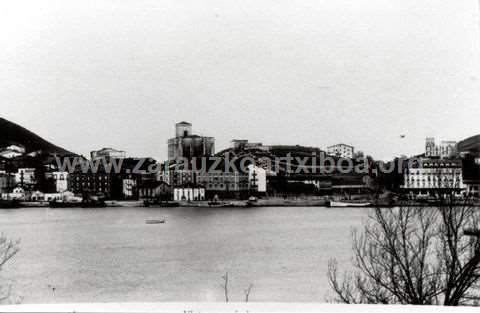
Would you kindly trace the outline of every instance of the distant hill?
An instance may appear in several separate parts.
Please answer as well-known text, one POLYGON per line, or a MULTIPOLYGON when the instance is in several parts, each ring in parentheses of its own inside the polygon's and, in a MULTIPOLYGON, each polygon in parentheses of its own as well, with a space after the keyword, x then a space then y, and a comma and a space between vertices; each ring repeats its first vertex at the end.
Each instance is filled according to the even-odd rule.
POLYGON ((73 153, 55 145, 49 142, 32 132, 28 130, 23 127, 16 124, 5 119, 0 117, 0 147, 5 147, 11 145, 21 145, 25 147, 27 153, 40 150, 44 153, 57 153, 58 155, 62 155, 73 154, 73 153))

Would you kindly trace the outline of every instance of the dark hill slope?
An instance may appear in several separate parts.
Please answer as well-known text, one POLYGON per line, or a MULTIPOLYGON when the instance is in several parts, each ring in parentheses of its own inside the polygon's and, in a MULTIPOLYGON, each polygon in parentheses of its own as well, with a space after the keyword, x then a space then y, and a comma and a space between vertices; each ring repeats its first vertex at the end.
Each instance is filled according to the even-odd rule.
POLYGON ((28 130, 21 126, 0 117, 0 147, 4 147, 12 144, 21 145, 25 147, 27 153, 40 150, 46 153, 56 153, 62 155, 72 154, 72 153, 47 141, 34 133, 28 130))

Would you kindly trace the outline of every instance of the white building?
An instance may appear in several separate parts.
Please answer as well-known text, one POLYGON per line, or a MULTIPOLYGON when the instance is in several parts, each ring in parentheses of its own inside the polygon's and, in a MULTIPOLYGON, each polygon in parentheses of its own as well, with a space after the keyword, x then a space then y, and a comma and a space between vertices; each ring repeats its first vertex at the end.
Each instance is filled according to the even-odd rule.
POLYGON ((124 196, 124 197, 129 198, 133 197, 137 186, 137 181, 134 179, 130 178, 126 178, 122 180, 122 192, 124 196))
POLYGON ((249 173, 248 178, 249 184, 249 188, 261 193, 265 193, 267 191, 267 187, 266 170, 260 167, 255 166, 251 163, 248 167, 248 171, 249 173))
POLYGON ((450 158, 454 157, 457 152, 457 142, 455 141, 442 141, 439 145, 435 144, 435 138, 431 137, 427 137, 429 138, 426 138, 425 151, 425 156, 428 157, 450 158))
POLYGON ((30 200, 33 201, 60 201, 77 202, 81 202, 83 198, 79 197, 75 197, 73 193, 68 191, 63 192, 51 193, 44 193, 40 191, 34 191, 30 196, 30 200))
POLYGON ((68 176, 68 172, 53 172, 52 174, 55 181, 56 191, 56 192, 61 193, 67 191, 68 187, 68 180, 67 182, 68 176))
POLYGON ((5 148, 5 149, 18 152, 22 154, 24 154, 26 152, 25 147, 18 145, 11 145, 5 148))
POLYGON ((34 184, 35 182, 35 169, 33 168, 19 168, 15 174, 15 183, 20 184, 34 184))
POLYGON ((22 146, 15 145, 11 145, 9 146, 4 148, 0 150, 0 156, 6 158, 15 158, 15 157, 23 155, 25 152, 25 148, 22 146))
POLYGON ((20 187, 15 187, 11 193, 3 193, 2 195, 2 199, 7 200, 25 200, 26 194, 24 189, 20 187))
POLYGON ((345 158, 353 158, 354 156, 354 147, 346 144, 342 143, 338 144, 327 147, 327 154, 338 157, 345 158))
POLYGON ((205 188, 200 186, 195 186, 192 184, 188 185, 187 185, 180 187, 175 187, 173 191, 174 197, 174 201, 196 201, 205 200, 205 188))
POLYGON ((18 152, 9 150, 4 150, 0 151, 0 156, 6 158, 10 159, 13 158, 18 157, 16 156, 21 156, 22 154, 18 152))
POLYGON ((460 160, 426 159, 422 159, 418 163, 409 165, 410 167, 405 170, 404 177, 404 184, 400 187, 408 194, 415 197, 434 197, 440 193, 451 192, 451 191, 460 196, 463 192, 465 188, 463 181, 462 168, 462 164, 460 160))

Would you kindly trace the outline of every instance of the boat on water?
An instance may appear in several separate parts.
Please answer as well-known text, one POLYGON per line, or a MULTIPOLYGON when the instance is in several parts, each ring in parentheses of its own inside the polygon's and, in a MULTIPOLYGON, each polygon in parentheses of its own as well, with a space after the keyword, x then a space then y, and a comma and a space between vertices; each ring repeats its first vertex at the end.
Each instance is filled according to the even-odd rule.
POLYGON ((157 220, 159 219, 150 219, 145 221, 147 225, 148 224, 161 224, 165 223, 165 219, 157 220))
POLYGON ((17 200, 10 200, 0 199, 0 209, 13 209, 20 208, 21 206, 19 201, 17 200))
POLYGON ((258 202, 258 198, 257 198, 253 196, 249 197, 246 203, 247 208, 248 207, 255 206, 258 202))
POLYGON ((371 205, 371 203, 369 202, 362 202, 344 201, 335 201, 331 200, 328 205, 330 207, 367 207, 371 205))

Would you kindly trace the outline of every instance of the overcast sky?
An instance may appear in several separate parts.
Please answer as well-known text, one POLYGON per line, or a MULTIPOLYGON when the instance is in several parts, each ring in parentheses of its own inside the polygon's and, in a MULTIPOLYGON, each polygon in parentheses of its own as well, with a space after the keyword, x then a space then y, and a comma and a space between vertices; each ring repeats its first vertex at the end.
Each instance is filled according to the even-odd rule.
POLYGON ((152 156, 160 160, 167 157, 166 140, 173 136, 175 122, 185 120, 193 123, 194 133, 216 137, 216 151, 223 149, 235 138, 274 144, 302 144, 323 148, 339 142, 349 143, 379 159, 424 152, 424 137, 434 136, 439 140, 458 140, 480 133, 480 61, 479 0, 338 0, 320 1, 245 0, 100 1, 12 1, 0 3, 0 112, 2 116, 35 132, 54 143, 81 154, 106 146, 126 150, 130 156, 152 156))

